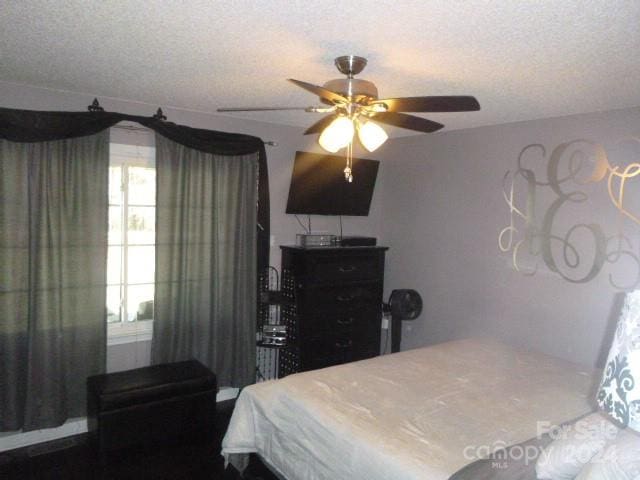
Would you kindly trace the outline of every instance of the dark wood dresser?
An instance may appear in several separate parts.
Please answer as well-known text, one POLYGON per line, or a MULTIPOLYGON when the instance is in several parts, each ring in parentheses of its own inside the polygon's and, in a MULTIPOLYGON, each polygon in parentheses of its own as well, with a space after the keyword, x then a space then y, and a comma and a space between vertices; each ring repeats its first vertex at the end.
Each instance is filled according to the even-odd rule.
POLYGON ((279 352, 279 377, 290 374, 372 357, 380 354, 381 311, 383 288, 385 247, 319 247, 307 248, 291 246, 282 246, 282 292, 287 301, 282 309, 282 322, 287 326, 288 346, 279 352))

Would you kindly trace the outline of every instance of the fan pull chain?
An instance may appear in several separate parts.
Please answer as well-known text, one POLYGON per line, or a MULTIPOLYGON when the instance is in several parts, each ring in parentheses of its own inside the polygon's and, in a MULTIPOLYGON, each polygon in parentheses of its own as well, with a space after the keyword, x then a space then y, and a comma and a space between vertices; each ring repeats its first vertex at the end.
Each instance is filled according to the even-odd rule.
POLYGON ((353 179, 352 170, 353 147, 353 143, 352 141, 347 145, 346 162, 346 166, 344 170, 345 180, 352 184, 353 179))

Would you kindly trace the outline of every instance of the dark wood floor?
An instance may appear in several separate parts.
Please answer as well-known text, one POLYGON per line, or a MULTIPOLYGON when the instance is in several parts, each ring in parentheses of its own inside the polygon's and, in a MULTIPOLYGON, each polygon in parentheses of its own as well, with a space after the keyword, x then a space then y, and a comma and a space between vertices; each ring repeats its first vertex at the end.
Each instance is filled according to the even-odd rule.
MULTIPOLYGON (((216 440, 208 445, 167 447, 150 451, 127 451, 111 457, 105 467, 100 467, 93 454, 88 443, 86 434, 6 452, 0 452, 0 480, 123 480, 127 479, 144 480, 150 479, 193 480, 205 479, 212 480, 236 480, 242 477, 232 468, 225 470, 220 451, 220 443, 227 428, 233 407, 233 401, 218 403, 217 428, 216 440)), ((267 470, 258 462, 253 461, 243 477, 248 480, 265 480, 273 478, 267 470)))

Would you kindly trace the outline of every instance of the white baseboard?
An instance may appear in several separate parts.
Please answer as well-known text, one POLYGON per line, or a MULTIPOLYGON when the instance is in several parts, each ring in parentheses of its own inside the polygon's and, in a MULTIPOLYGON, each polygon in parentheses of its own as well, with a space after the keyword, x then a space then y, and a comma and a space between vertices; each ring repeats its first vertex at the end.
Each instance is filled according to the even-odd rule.
POLYGON ((87 432, 87 422, 86 418, 76 418, 69 420, 64 424, 59 427, 32 431, 28 432, 7 432, 0 435, 0 451, 5 451, 28 446, 34 444, 46 442, 87 432))
MULTIPOLYGON (((59 427, 27 432, 20 432, 22 431, 0 433, 0 452, 25 447, 31 445, 50 441, 87 432, 87 422, 86 418, 77 418, 69 420, 64 424, 59 427)), ((224 387, 219 390, 215 401, 219 402, 236 398, 239 392, 238 388, 224 387)))

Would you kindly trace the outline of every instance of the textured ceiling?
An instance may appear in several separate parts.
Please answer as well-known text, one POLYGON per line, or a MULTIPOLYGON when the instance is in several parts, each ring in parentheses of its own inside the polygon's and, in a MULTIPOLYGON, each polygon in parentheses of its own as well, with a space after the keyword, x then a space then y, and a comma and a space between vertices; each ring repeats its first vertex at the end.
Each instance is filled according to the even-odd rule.
MULTIPOLYGON (((468 94, 476 96, 483 107, 480 112, 427 115, 431 119, 444 123, 449 130, 640 105, 640 0, 430 1, 425 0, 239 1, 194 0, 114 1, 59 0, 39 1, 5 1, 0 9, 0 80, 208 112, 224 106, 310 106, 318 103, 314 97, 284 80, 294 78, 317 84, 341 76, 333 66, 333 57, 349 54, 365 56, 370 62, 360 77, 375 82, 382 97, 468 94)), ((298 112, 231 113, 226 115, 305 127, 317 120, 317 114, 298 112)))

